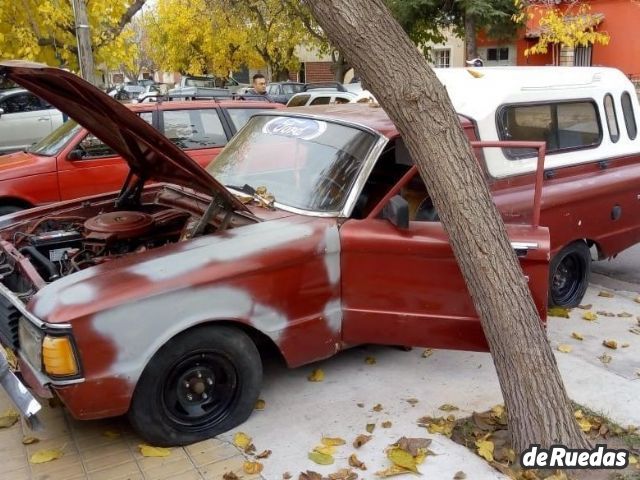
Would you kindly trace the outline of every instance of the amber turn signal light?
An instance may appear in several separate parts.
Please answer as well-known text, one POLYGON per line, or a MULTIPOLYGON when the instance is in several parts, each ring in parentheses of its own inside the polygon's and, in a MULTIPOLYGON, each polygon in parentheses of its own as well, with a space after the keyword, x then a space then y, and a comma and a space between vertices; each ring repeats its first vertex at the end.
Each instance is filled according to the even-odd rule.
POLYGON ((70 338, 65 336, 57 337, 53 337, 48 335, 44 337, 42 348, 42 356, 45 372, 50 375, 57 376, 72 376, 78 374, 78 366, 75 358, 74 351, 70 338))

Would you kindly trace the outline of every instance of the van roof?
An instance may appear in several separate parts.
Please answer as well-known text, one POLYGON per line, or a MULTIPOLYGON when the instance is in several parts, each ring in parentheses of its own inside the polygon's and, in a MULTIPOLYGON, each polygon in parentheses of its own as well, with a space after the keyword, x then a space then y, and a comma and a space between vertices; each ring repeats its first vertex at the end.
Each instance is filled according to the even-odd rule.
POLYGON ((507 67, 453 68, 435 70, 437 76, 446 87, 455 109, 459 113, 478 120, 494 115, 496 107, 502 104, 568 99, 576 99, 589 97, 598 98, 609 92, 615 93, 625 90, 634 92, 632 84, 622 72, 614 68, 598 67, 528 67, 507 67))

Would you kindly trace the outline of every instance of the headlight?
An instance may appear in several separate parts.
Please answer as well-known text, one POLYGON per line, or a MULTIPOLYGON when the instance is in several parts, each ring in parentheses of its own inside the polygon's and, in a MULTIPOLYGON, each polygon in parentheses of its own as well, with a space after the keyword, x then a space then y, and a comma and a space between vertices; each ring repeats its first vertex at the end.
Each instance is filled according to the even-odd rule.
POLYGON ((42 346, 42 355, 45 372, 52 376, 59 377, 76 376, 79 372, 71 339, 69 336, 55 336, 45 335, 42 346))
POLYGON ((42 368, 42 341, 45 333, 22 316, 19 322, 19 341, 20 349, 32 366, 39 370, 42 368))

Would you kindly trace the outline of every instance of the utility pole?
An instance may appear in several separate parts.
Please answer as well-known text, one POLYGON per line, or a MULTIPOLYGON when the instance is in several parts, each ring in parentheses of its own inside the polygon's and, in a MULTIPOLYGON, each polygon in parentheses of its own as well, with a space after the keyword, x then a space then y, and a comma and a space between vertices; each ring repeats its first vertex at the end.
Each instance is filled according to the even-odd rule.
POLYGON ((78 52, 78 59, 81 77, 95 85, 93 55, 91 45, 91 40, 85 0, 71 0, 73 9, 78 52))

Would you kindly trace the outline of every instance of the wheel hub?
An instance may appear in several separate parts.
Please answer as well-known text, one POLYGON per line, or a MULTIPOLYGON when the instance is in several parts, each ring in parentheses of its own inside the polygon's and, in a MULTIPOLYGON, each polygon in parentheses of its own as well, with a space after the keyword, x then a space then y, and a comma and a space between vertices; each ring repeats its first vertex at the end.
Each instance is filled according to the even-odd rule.
POLYGON ((178 392, 179 397, 188 402, 192 402, 196 404, 207 400, 212 397, 212 394, 215 388, 215 378, 213 372, 207 368, 197 367, 184 373, 179 383, 178 392))

